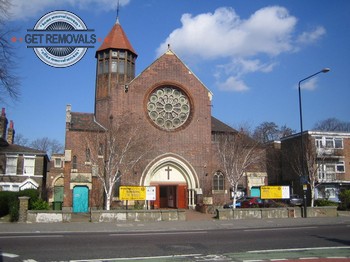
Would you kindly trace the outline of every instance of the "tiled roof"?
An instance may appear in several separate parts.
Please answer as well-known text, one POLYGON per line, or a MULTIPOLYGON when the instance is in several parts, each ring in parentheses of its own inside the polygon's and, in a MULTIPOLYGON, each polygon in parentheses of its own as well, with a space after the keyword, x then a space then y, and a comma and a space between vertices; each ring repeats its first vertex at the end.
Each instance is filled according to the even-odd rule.
POLYGON ((235 129, 231 127, 224 123, 212 116, 211 118, 211 122, 212 132, 229 132, 236 133, 239 132, 235 129))
POLYGON ((124 31, 118 21, 117 21, 113 27, 104 40, 102 44, 97 51, 97 52, 102 50, 111 49, 121 49, 128 50, 137 55, 130 43, 124 31))
POLYGON ((95 119, 94 114, 90 113, 83 113, 71 112, 71 118, 70 127, 68 127, 72 130, 76 130, 97 131, 103 131, 105 130, 102 125, 101 125, 95 121, 95 119))

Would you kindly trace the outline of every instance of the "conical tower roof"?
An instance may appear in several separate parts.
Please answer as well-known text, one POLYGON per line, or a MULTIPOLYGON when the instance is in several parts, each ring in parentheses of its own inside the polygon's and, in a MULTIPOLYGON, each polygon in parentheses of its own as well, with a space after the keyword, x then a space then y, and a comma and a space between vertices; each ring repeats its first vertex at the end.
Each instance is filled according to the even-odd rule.
POLYGON ((133 53, 137 56, 137 54, 134 50, 127 37, 119 22, 118 18, 116 22, 104 40, 102 44, 97 51, 98 52, 102 50, 113 49, 121 49, 128 50, 133 53))

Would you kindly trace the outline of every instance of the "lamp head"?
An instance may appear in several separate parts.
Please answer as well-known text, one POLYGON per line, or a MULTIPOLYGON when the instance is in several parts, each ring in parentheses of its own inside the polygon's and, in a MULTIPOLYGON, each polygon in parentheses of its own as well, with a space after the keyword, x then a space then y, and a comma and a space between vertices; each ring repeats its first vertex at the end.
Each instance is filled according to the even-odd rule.
POLYGON ((323 73, 326 73, 330 71, 330 68, 325 68, 321 70, 323 73))

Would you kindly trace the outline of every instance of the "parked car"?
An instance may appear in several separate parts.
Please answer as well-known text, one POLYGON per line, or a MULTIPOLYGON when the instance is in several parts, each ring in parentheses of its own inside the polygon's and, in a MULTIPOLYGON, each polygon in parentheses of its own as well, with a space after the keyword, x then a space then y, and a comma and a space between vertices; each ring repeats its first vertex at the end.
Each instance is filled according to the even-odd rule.
POLYGON ((243 208, 262 207, 264 207, 264 201, 258 197, 247 197, 243 200, 245 201, 242 201, 241 206, 243 208))
MULTIPOLYGON (((240 208, 241 206, 242 201, 246 198, 238 198, 240 199, 236 199, 236 208, 240 208)), ((223 206, 223 208, 231 208, 232 210, 233 206, 233 201, 229 203, 228 203, 223 206)))
POLYGON ((293 194, 290 197, 289 201, 288 199, 288 204, 291 206, 299 206, 303 205, 303 199, 298 196, 299 195, 293 194))

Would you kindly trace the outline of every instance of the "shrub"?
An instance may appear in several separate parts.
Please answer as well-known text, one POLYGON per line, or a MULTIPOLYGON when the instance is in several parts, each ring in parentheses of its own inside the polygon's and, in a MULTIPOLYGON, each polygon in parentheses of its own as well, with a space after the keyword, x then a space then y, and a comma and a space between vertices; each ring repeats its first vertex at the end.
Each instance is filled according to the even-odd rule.
POLYGON ((350 209, 350 190, 344 190, 339 193, 339 199, 341 202, 339 206, 339 209, 343 210, 347 210, 350 209))
POLYGON ((41 199, 37 199, 37 200, 32 202, 32 205, 30 209, 33 210, 48 210, 50 209, 50 205, 45 201, 41 199))
POLYGON ((17 192, 2 191, 1 193, 0 191, 0 217, 4 216, 9 214, 10 210, 10 203, 12 203, 15 199, 16 201, 17 196, 17 192))
POLYGON ((315 200, 315 206, 338 206, 338 204, 339 203, 335 202, 325 199, 319 199, 315 200))

